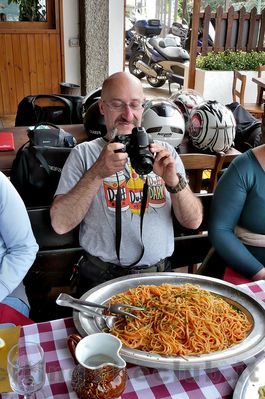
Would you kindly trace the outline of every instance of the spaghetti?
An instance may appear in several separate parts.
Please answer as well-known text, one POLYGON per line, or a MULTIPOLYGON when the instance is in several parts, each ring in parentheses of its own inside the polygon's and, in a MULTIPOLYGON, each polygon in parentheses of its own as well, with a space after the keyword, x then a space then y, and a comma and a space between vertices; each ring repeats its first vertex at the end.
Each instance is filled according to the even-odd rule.
POLYGON ((120 338, 123 343, 127 347, 168 356, 180 356, 209 353, 226 349, 242 341, 251 329, 253 324, 244 313, 231 305, 219 296, 211 293, 195 285, 190 284, 178 285, 163 284, 159 286, 151 285, 141 285, 111 297, 110 303, 124 303, 144 308, 144 310, 135 312, 139 319, 129 318, 119 318, 110 333, 120 338))

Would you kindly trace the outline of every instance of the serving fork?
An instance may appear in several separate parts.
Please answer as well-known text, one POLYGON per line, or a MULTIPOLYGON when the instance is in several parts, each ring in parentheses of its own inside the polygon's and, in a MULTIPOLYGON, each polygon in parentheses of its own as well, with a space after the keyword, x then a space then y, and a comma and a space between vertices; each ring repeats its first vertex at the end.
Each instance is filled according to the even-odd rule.
POLYGON ((126 316, 138 319, 136 315, 121 309, 124 308, 135 310, 145 310, 142 308, 126 304, 118 303, 107 305, 99 304, 91 302, 85 300, 77 299, 69 295, 70 294, 61 293, 56 300, 56 303, 61 306, 67 306, 83 311, 87 310, 92 316, 101 317, 106 316, 101 313, 88 308, 83 308, 84 307, 90 307, 101 308, 107 310, 111 313, 115 314, 119 316, 126 316), (80 304, 82 307, 80 309, 80 304))

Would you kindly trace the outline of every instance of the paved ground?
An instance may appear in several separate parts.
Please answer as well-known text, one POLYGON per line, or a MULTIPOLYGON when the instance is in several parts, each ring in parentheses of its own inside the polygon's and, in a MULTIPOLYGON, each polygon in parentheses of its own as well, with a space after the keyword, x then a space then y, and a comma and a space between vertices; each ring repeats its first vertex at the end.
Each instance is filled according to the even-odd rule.
MULTIPOLYGON (((176 93, 178 89, 178 85, 176 84, 171 84, 171 88, 172 94, 169 93, 169 86, 167 81, 163 86, 159 88, 155 88, 151 86, 150 85, 144 77, 141 81, 143 86, 144 92, 146 96, 147 99, 155 98, 159 97, 168 98, 174 93, 176 93)), ((125 70, 128 71, 128 67, 126 65, 125 70)))
POLYGON ((143 86, 144 92, 146 96, 147 100, 148 99, 159 97, 168 98, 170 97, 168 83, 167 81, 162 87, 158 88, 154 88, 147 82, 145 78, 144 77, 141 81, 143 86))

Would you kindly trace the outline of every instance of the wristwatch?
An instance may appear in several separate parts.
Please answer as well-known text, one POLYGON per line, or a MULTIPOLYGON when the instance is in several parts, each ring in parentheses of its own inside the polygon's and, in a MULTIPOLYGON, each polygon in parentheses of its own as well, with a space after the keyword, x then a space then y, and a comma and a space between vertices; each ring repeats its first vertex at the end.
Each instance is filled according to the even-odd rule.
POLYGON ((165 186, 168 192, 173 194, 177 193, 181 191, 186 187, 188 183, 187 182, 181 174, 177 173, 179 180, 178 184, 175 186, 168 186, 166 183, 165 186))

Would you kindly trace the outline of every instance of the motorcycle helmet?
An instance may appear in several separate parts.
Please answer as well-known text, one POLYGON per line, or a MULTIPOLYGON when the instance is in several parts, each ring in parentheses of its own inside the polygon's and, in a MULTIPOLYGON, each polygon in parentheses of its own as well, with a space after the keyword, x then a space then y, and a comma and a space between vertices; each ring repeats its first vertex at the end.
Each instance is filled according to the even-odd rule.
POLYGON ((187 133, 188 131, 188 127, 190 114, 193 108, 198 105, 205 101, 204 99, 199 93, 192 89, 186 89, 178 91, 176 94, 172 95, 170 99, 176 104, 183 114, 185 121, 185 127, 187 133))
POLYGON ((100 87, 98 87, 98 88, 92 91, 85 97, 84 104, 83 108, 85 113, 86 111, 90 106, 91 105, 100 99, 101 95, 102 88, 100 87))
POLYGON ((158 98, 146 102, 142 118, 142 125, 146 130, 152 137, 152 138, 157 140, 164 141, 170 144, 174 147, 178 147, 182 141, 185 131, 185 125, 184 118, 182 114, 178 108, 172 101, 158 98))
POLYGON ((85 113, 83 123, 84 121, 84 126, 86 131, 88 135, 88 140, 92 140, 96 138, 105 136, 107 132, 103 115, 101 113, 99 108, 98 101, 96 101, 89 106, 85 113))
POLYGON ((190 116, 189 134, 192 142, 195 147, 200 149, 203 151, 208 151, 213 153, 217 153, 222 151, 225 152, 231 147, 234 141, 235 137, 236 123, 232 111, 224 105, 216 101, 206 101, 199 105, 192 110, 190 116))

